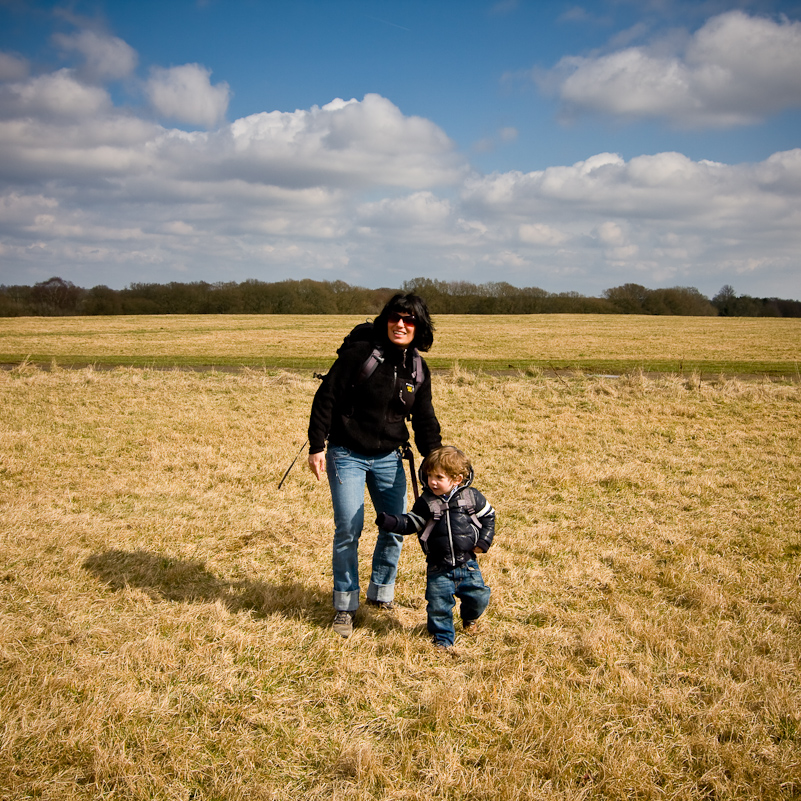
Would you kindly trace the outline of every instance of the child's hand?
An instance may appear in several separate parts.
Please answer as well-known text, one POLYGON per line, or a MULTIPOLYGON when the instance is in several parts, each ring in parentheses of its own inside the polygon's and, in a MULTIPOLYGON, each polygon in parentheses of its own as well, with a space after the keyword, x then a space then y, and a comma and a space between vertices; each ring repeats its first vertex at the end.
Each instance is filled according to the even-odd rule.
POLYGON ((479 546, 475 546, 473 550, 475 554, 481 554, 485 553, 484 549, 483 548, 479 546))
POLYGON ((391 532, 397 531, 400 526, 400 519, 397 517, 384 512, 380 512, 375 521, 376 525, 383 530, 391 532))

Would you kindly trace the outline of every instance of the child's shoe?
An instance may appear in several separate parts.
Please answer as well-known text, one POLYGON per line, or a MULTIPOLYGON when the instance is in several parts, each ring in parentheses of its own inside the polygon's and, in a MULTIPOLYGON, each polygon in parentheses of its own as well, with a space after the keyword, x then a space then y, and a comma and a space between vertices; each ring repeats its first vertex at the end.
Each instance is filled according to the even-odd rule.
POLYGON ((473 637, 477 636, 483 632, 483 626, 479 619, 475 619, 477 620, 463 621, 463 632, 467 635, 473 637))

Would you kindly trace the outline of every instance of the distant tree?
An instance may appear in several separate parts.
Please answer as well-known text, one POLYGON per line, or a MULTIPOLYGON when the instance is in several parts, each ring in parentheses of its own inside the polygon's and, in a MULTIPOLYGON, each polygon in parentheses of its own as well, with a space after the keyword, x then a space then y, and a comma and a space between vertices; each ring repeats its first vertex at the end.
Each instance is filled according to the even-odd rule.
POLYGON ((772 298, 756 298, 746 295, 737 295, 731 286, 727 284, 713 297, 712 303, 718 310, 719 314, 726 316, 753 317, 801 317, 801 301, 772 298))
POLYGON ((521 290, 519 298, 520 307, 519 308, 520 313, 532 314, 545 312, 548 299, 550 296, 548 292, 542 289, 535 287, 526 287, 521 290))
POLYGON ((646 313, 657 314, 692 316, 714 316, 718 314, 717 308, 711 304, 709 300, 694 287, 673 287, 673 288, 650 290, 643 306, 646 313))
POLYGON ((77 313, 78 304, 84 291, 70 282, 57 277, 52 277, 46 281, 35 284, 31 292, 30 299, 33 307, 34 313, 45 316, 59 316, 77 313))
POLYGON ((603 295, 617 313, 632 314, 703 316, 717 315, 717 310, 703 294, 693 287, 676 287, 651 290, 637 284, 626 284, 622 286, 606 290, 603 295))
POLYGON ((84 297, 81 307, 81 313, 88 315, 115 315, 123 313, 123 307, 122 300, 119 293, 104 285, 98 285, 89 290, 84 297))
POLYGON ((30 301, 31 287, 16 285, 12 286, 0 285, 0 317, 13 317, 29 315, 32 313, 30 301))
POLYGON ((234 282, 218 282, 210 286, 206 306, 205 313, 216 314, 225 314, 242 313, 240 285, 234 282))
POLYGON ((193 283, 172 282, 162 286, 160 294, 163 313, 178 314, 197 314, 206 313, 210 288, 208 283, 202 281, 193 283))
MULTIPOLYGON (((125 314, 327 314, 342 313, 375 316, 398 289, 385 287, 378 289, 351 286, 343 281, 287 280, 271 283, 250 279, 240 284, 233 282, 171 282, 167 284, 134 283, 122 290, 114 290, 102 284, 87 291, 55 276, 32 287, 0 285, 0 316, 86 314, 94 315, 125 314)), ((402 291, 422 294, 434 314, 475 314, 606 313, 692 315, 767 316, 801 317, 801 301, 737 296, 729 285, 725 285, 711 302, 693 287, 676 287, 650 290, 638 284, 628 284, 606 290, 601 297, 588 297, 576 292, 549 293, 537 287, 518 288, 506 282, 473 283, 466 281, 443 281, 419 277, 403 283, 402 291)))
POLYGON ((732 308, 732 316, 751 317, 761 317, 764 309, 763 303, 759 299, 746 295, 740 295, 733 301, 732 308))
POLYGON ((239 285, 240 301, 240 305, 243 313, 250 314, 262 314, 271 313, 270 302, 270 284, 253 279, 249 279, 239 285))
POLYGON ((437 314, 452 313, 452 305, 450 296, 445 282, 419 277, 403 282, 402 291, 406 293, 412 292, 417 294, 424 298, 431 312, 437 314))
POLYGON ((759 312, 757 316, 764 317, 779 317, 781 316, 778 305, 775 301, 775 299, 765 298, 758 299, 754 299, 759 305, 759 312))
POLYGON ((649 290, 639 284, 628 283, 621 286, 605 290, 603 294, 606 299, 611 303, 617 313, 626 314, 640 314, 647 313, 645 306, 649 294, 649 290))
POLYGON ((770 298, 770 303, 773 304, 778 311, 780 316, 787 317, 797 318, 801 317, 801 301, 795 300, 786 300, 774 298, 770 298))
POLYGON ((719 315, 724 316, 731 316, 734 307, 733 305, 736 300, 736 293, 731 285, 725 284, 712 299, 711 303, 718 311, 719 315))
POLYGON ((547 307, 551 296, 545 291, 535 287, 517 288, 505 282, 490 282, 478 285, 463 281, 446 282, 424 278, 416 278, 403 283, 403 292, 415 292, 424 297, 431 311, 438 314, 456 313, 463 314, 518 314, 541 313, 552 310, 547 307))

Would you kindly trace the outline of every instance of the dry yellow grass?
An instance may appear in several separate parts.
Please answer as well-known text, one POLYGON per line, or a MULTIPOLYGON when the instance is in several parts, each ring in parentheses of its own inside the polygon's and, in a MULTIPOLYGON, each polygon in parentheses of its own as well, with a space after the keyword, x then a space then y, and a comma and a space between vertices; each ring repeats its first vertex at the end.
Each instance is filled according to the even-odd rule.
MULTIPOLYGON (((610 315, 536 315, 512 316, 438 315, 436 343, 429 360, 433 367, 451 368, 457 363, 464 367, 494 369, 556 366, 627 372, 638 369, 673 372, 797 374, 801 355, 801 319, 618 316, 610 315)), ((145 366, 196 364, 245 365, 258 367, 323 368, 329 364, 346 330, 365 318, 356 316, 284 315, 167 315, 154 317, 0 318, 0 362, 17 363, 25 360, 66 363, 109 363, 145 366)))
MULTIPOLYGON (((396 617, 363 611, 353 637, 344 641, 330 632, 330 499, 299 461, 280 492, 278 482, 303 441, 309 404, 318 383, 309 376, 249 369, 235 374, 130 369, 45 371, 25 365, 0 374, 0 788, 1 799, 416 799, 793 799, 801 797, 801 536, 799 532, 801 385, 790 382, 700 381, 698 377, 557 378, 546 374, 490 376, 457 369, 435 380, 435 400, 446 438, 472 454, 479 486, 499 510, 497 543, 482 564, 493 594, 484 637, 458 642, 454 657, 439 658, 425 638, 423 559, 416 542, 408 542, 401 559, 396 617)), ((366 562, 374 534, 368 530, 362 551, 366 562)))

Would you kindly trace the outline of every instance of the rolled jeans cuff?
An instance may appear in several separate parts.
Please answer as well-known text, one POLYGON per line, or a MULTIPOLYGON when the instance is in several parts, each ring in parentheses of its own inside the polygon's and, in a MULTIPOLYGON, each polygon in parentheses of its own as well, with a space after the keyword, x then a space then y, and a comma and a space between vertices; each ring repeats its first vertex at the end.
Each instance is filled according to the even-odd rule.
POLYGON ((371 580, 369 583, 367 591, 367 599, 380 602, 393 602, 394 596, 395 584, 377 584, 371 580))
POLYGON ((359 590, 353 591, 333 591, 333 606, 336 611, 340 611, 355 612, 359 606, 359 590))

